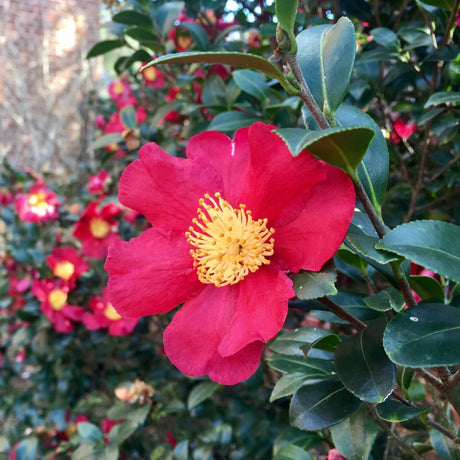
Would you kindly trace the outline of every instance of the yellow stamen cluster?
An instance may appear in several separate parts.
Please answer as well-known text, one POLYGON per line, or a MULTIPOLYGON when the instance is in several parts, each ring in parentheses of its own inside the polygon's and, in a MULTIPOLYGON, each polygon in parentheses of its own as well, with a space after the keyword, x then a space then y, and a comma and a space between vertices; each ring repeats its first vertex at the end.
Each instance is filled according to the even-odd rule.
POLYGON ((151 67, 149 67, 143 71, 143 74, 144 78, 150 81, 155 81, 157 78, 157 73, 155 68, 151 67))
POLYGON ((108 303, 105 309, 104 310, 104 315, 109 319, 113 321, 114 321, 118 320, 122 318, 121 315, 118 314, 111 303, 108 303))
POLYGON ((245 209, 245 205, 240 204, 239 209, 235 209, 225 200, 221 197, 220 193, 216 193, 214 198, 207 194, 199 202, 198 217, 193 219, 193 224, 186 233, 187 240, 194 248, 190 252, 193 257, 199 280, 203 283, 221 287, 235 284, 242 280, 251 272, 257 271, 260 266, 271 263, 267 258, 273 254, 274 239, 272 237, 274 228, 267 229, 267 219, 253 220, 251 211, 245 209))
POLYGON ((110 230, 110 224, 106 221, 104 219, 97 217, 95 217, 90 220, 89 225, 91 234, 96 238, 102 239, 102 238, 106 237, 110 230))
POLYGON ((59 277, 67 281, 71 278, 75 271, 75 266, 69 261, 59 261, 61 262, 57 262, 54 268, 54 272, 55 276, 59 277))
POLYGON ((48 300, 50 305, 53 310, 58 311, 62 310, 65 306, 67 301, 68 294, 62 290, 58 288, 51 291, 48 296, 48 300))

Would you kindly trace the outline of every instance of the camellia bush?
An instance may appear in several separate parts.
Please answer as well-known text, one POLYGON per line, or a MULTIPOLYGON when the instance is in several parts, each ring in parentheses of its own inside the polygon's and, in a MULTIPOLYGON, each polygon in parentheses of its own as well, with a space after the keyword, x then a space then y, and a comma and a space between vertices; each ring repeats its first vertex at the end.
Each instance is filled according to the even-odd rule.
POLYGON ((65 178, 26 169, 16 171, 5 161, 1 172, 0 391, 0 459, 140 459, 163 460, 213 459, 336 460, 460 459, 460 134, 459 0, 321 1, 191 1, 132 0, 124 3, 106 2, 113 16, 109 37, 88 50, 88 59, 105 54, 113 61, 116 76, 104 94, 89 95, 97 132, 89 150, 87 163, 65 178))

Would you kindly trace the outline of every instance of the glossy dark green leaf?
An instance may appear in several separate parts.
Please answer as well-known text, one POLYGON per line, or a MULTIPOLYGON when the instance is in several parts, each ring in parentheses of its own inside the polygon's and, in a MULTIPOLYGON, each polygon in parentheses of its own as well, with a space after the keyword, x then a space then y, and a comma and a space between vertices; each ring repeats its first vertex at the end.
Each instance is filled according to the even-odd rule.
POLYGON ((427 415, 431 411, 431 407, 424 407, 418 406, 416 407, 408 406, 400 402, 389 399, 381 403, 376 406, 376 410, 379 417, 384 420, 390 422, 398 422, 405 421, 420 415, 427 415))
POLYGON ((294 427, 288 425, 287 428, 283 429, 276 439, 273 446, 273 453, 276 455, 283 446, 288 444, 292 444, 302 448, 307 451, 312 448, 322 443, 323 439, 320 435, 314 432, 306 432, 298 429, 294 427))
MULTIPOLYGON (((331 334, 323 337, 314 342, 310 346, 310 348, 318 349, 334 353, 338 344, 342 342, 339 336, 335 334, 331 334)), ((301 348, 305 355, 308 355, 308 349, 304 346, 301 348)))
POLYGON ((304 373, 306 377, 316 378, 319 376, 329 375, 333 372, 334 368, 332 361, 314 358, 307 358, 295 356, 279 354, 275 354, 266 359, 271 368, 273 368, 281 372, 286 372, 291 373, 296 372, 300 372, 304 373))
POLYGON ((305 356, 301 349, 302 346, 313 343, 322 338, 330 334, 330 332, 320 328, 308 327, 303 327, 284 332, 271 342, 270 349, 275 352, 285 354, 301 357, 305 356))
POLYGON ((185 2, 181 1, 169 1, 162 5, 151 14, 153 18, 155 29, 159 32, 161 36, 165 36, 174 26, 174 24, 183 8, 184 8, 185 2))
POLYGON ((87 422, 80 422, 77 426, 78 432, 82 438, 84 442, 98 442, 103 440, 103 437, 102 433, 97 426, 91 423, 87 422))
POLYGON ((123 47, 126 43, 122 40, 109 40, 101 41, 95 44, 87 53, 86 58, 90 58, 98 56, 109 52, 117 48, 123 47))
MULTIPOLYGON (((159 44, 159 40, 157 35, 156 35, 151 27, 134 26, 129 28, 125 31, 125 34, 138 41, 142 44, 150 44, 154 43, 159 44)), ((146 62, 152 59, 150 55, 149 58, 146 62)))
POLYGON ((297 36, 298 60, 302 73, 313 95, 321 109, 334 113, 341 103, 346 93, 354 63, 356 46, 356 40, 354 28, 351 20, 342 16, 334 26, 326 25, 315 26, 304 30, 297 36))
POLYGON ((168 63, 196 63, 219 64, 247 68, 260 71, 271 78, 278 80, 286 91, 292 94, 298 94, 299 91, 289 83, 279 68, 269 60, 252 54, 236 52, 183 52, 185 53, 170 54, 160 57, 149 63, 147 66, 168 63))
POLYGON ((210 41, 207 35, 205 30, 199 25, 195 23, 191 22, 184 22, 179 25, 188 30, 190 33, 197 48, 201 51, 207 51, 210 47, 210 41))
POLYGON ((387 327, 384 336, 384 345, 386 352, 392 361, 398 364, 411 367, 430 367, 456 365, 460 363, 460 355, 458 351, 458 346, 460 334, 460 309, 446 305, 434 303, 430 304, 422 304, 403 311, 394 318, 387 327))
POLYGON ((423 0, 423 3, 440 8, 452 11, 454 4, 454 0, 423 0))
POLYGON ((452 279, 456 281, 460 281, 460 227, 449 223, 438 221, 416 221, 401 225, 388 232, 385 236, 375 247, 391 251, 435 272, 452 279))
POLYGON ((375 135, 370 143, 363 159, 358 167, 358 176, 370 199, 375 208, 379 212, 385 193, 387 187, 389 170, 389 154, 387 144, 379 126, 369 115, 356 107, 342 104, 335 113, 335 118, 338 125, 343 127, 358 126, 363 126, 372 129, 375 135))
POLYGON ((347 338, 338 345, 335 354, 335 368, 338 376, 348 390, 364 401, 375 403, 383 401, 393 389, 395 382, 395 366, 388 358, 383 348, 382 339, 386 323, 383 317, 369 324, 367 328, 347 338))
POLYGON ((375 133, 373 130, 366 127, 335 127, 325 129, 318 131, 304 131, 303 138, 301 135, 303 130, 294 128, 277 129, 274 132, 278 134, 287 144, 294 156, 297 156, 304 148, 320 159, 328 163, 345 171, 349 174, 355 176, 356 174, 356 169, 364 156, 375 133))
POLYGON ((448 92, 437 92, 431 95, 427 101, 424 106, 426 108, 432 106, 443 104, 460 102, 460 92, 446 91, 448 92))
POLYGON ((296 40, 294 34, 295 23, 298 5, 298 0, 275 0, 275 10, 278 21, 279 27, 283 31, 282 37, 277 36, 279 46, 284 54, 295 54, 297 50, 296 40))
POLYGON ((272 457, 272 460, 313 460, 311 456, 301 448, 295 445, 291 444, 285 444, 277 453, 277 454, 272 457))
POLYGON ((198 405, 204 401, 212 396, 219 387, 218 383, 210 381, 204 381, 206 382, 201 382, 196 385, 192 390, 189 395, 187 399, 187 407, 189 410, 198 405))
MULTIPOLYGON (((296 371, 298 372, 287 373, 282 376, 276 383, 274 387, 270 396, 270 402, 272 402, 283 397, 290 396, 296 392, 307 380, 314 379, 316 376, 313 374, 307 375, 303 372, 296 371)), ((319 371, 317 377, 320 378, 324 376, 325 374, 319 371)))
POLYGON ((152 21, 150 16, 144 14, 134 10, 124 10, 115 14, 112 18, 112 22, 128 25, 134 25, 139 26, 152 27, 152 21))
POLYGON ((351 415, 361 407, 363 402, 357 398, 346 389, 341 382, 332 377, 319 381, 308 382, 296 391, 292 399, 289 412, 290 414, 291 424, 301 429, 314 431, 323 429, 338 423, 351 415))
POLYGON ((460 454, 458 448, 458 443, 457 445, 450 439, 445 436, 437 430, 431 429, 429 433, 430 439, 431 444, 441 459, 446 460, 460 460, 460 454))
POLYGON ((137 428, 137 424, 130 421, 128 421, 118 424, 111 428, 109 435, 109 443, 117 446, 124 442, 130 436, 134 433, 137 428))
POLYGON ((268 87, 264 77, 260 73, 253 71, 249 69, 241 69, 233 72, 232 76, 235 81, 236 85, 243 91, 253 96, 259 100, 263 100, 267 99, 268 95, 268 87))
POLYGON ((224 132, 235 131, 241 127, 248 126, 257 121, 262 121, 258 117, 242 112, 237 111, 221 112, 213 119, 208 128, 208 130, 215 130, 224 132))
POLYGON ((440 300, 444 299, 444 291, 440 283, 436 279, 429 276, 413 275, 409 277, 409 283, 412 289, 420 296, 422 300, 438 299, 440 300))
POLYGON ((120 116, 121 120, 125 126, 129 129, 133 129, 137 127, 136 110, 133 105, 129 105, 124 107, 123 108, 120 112, 120 116))
POLYGON ((367 460, 373 446, 376 437, 379 431, 379 426, 367 418, 366 408, 362 408, 341 422, 331 427, 331 435, 335 446, 344 457, 348 460, 367 460))
POLYGON ((337 275, 334 264, 331 261, 318 272, 314 272, 302 270, 298 273, 291 275, 295 285, 293 287, 297 298, 301 300, 307 300, 330 295, 335 295, 337 292, 335 285, 337 275))
POLYGON ((399 40, 397 36, 391 29, 383 27, 379 27, 371 30, 370 34, 375 41, 381 45, 385 47, 392 48, 396 48, 399 44, 399 40))
POLYGON ((122 133, 114 133, 105 135, 99 137, 89 145, 88 150, 93 150, 101 148, 110 145, 114 144, 118 144, 123 141, 123 138, 122 133))
POLYGON ((390 286, 384 290, 374 295, 366 297, 363 300, 369 307, 379 311, 387 311, 392 309, 396 311, 400 311, 404 308, 405 302, 403 297, 400 291, 390 286))

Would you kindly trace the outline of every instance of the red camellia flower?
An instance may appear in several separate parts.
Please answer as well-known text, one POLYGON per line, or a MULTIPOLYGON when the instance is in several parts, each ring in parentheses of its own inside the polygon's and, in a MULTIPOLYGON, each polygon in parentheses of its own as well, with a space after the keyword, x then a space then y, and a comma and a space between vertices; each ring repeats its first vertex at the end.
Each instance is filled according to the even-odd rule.
POLYGON ((91 298, 89 305, 93 312, 93 313, 86 312, 83 314, 82 321, 89 330, 97 330, 103 328, 107 328, 110 335, 115 336, 131 334, 138 322, 138 319, 134 318, 123 318, 118 314, 106 297, 106 289, 104 289, 101 296, 95 296, 91 298))
MULTIPOLYGON (((141 71, 141 74, 144 80, 145 85, 149 87, 156 88, 161 88, 165 86, 165 81, 164 74, 160 70, 155 67, 151 66, 141 71)), ((142 66, 144 66, 148 63, 143 61, 142 66)))
POLYGON ((398 119, 394 122, 393 127, 394 131, 391 136, 392 139, 395 144, 399 144, 402 139, 406 140, 419 128, 412 122, 406 122, 402 119, 398 119))
POLYGON ((44 185, 46 184, 41 180, 40 180, 30 187, 28 194, 20 193, 15 197, 15 205, 16 211, 21 220, 25 222, 41 222, 46 221, 55 220, 59 217, 58 208, 62 203, 57 199, 57 195, 44 185))
POLYGON ((91 202, 84 211, 76 225, 73 235, 82 241, 82 251, 85 256, 98 259, 105 257, 109 244, 114 241, 120 239, 115 229, 118 223, 116 218, 122 211, 120 207, 114 203, 110 203, 104 206, 98 211, 98 202, 91 202))
POLYGON ((132 97, 132 90, 128 81, 126 78, 121 78, 114 81, 109 84, 108 89, 109 94, 113 101, 117 103, 128 98, 132 97))
POLYGON ((81 256, 77 249, 70 247, 54 247, 51 254, 46 257, 48 265, 52 271, 54 276, 58 277, 67 282, 69 285, 73 285, 76 279, 82 274, 88 271, 90 267, 88 262, 81 256))
POLYGON ((223 134, 211 131, 194 136, 187 145, 187 159, 171 157, 153 142, 145 145, 139 150, 139 159, 130 164, 123 173, 119 185, 119 201, 144 215, 153 226, 128 242, 118 241, 110 247, 105 267, 109 274, 108 288, 110 301, 121 316, 134 317, 167 312, 184 302, 165 331, 163 341, 166 354, 178 369, 191 376, 209 375, 210 379, 223 384, 234 384, 248 378, 257 369, 265 342, 273 338, 283 326, 288 311, 288 300, 295 295, 288 273, 302 270, 318 271, 334 254, 344 239, 354 210, 355 198, 352 182, 344 172, 317 160, 306 150, 294 158, 285 144, 270 125, 257 123, 236 132, 233 141, 223 134))
POLYGON ((36 279, 32 286, 32 292, 35 297, 41 301, 41 311, 47 316, 54 327, 58 332, 69 333, 73 330, 74 326, 71 320, 80 321, 84 311, 83 307, 70 305, 67 302, 69 287, 63 280, 57 279, 36 279))
POLYGON ((97 174, 91 176, 88 181, 88 189, 89 193, 91 193, 101 197, 105 195, 108 187, 111 182, 111 179, 107 171, 103 170, 99 170, 101 171, 97 174))

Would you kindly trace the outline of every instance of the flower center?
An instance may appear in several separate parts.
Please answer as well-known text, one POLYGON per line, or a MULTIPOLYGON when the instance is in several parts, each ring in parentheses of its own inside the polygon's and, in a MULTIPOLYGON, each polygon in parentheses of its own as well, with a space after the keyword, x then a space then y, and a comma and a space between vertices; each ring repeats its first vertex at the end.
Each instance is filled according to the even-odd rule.
POLYGON ((45 210, 49 206, 46 200, 46 194, 42 191, 40 191, 35 194, 30 195, 28 201, 30 206, 34 207, 35 208, 40 211, 41 210, 45 210))
POLYGON ((240 204, 239 209, 235 209, 216 192, 217 201, 207 193, 199 202, 200 206, 197 211, 198 217, 193 219, 193 224, 186 233, 187 240, 194 248, 190 252, 193 257, 199 280, 206 284, 214 284, 219 287, 235 284, 242 280, 251 272, 255 272, 263 264, 267 265, 271 262, 266 258, 273 254, 274 239, 272 237, 275 229, 267 229, 267 219, 253 220, 251 211, 245 209, 245 205, 240 204))
POLYGON ((123 93, 124 91, 124 84, 119 81, 118 81, 114 84, 113 88, 113 92, 118 95, 123 93))
POLYGON ((57 262, 54 269, 54 275, 67 281, 71 278, 75 271, 75 267, 71 262, 67 261, 60 261, 62 262, 57 262))
POLYGON ((56 311, 59 311, 63 309, 66 304, 67 299, 68 295, 67 293, 60 289, 53 289, 55 290, 51 291, 48 297, 48 300, 52 309, 56 311))
POLYGON ((155 69, 156 68, 150 67, 143 71, 143 75, 146 80, 151 81, 155 81, 157 78, 157 73, 155 69))
POLYGON ((114 321, 118 320, 122 318, 121 315, 118 314, 110 302, 109 302, 104 311, 104 315, 109 319, 113 321, 114 321))
POLYGON ((89 225, 91 234, 96 238, 102 239, 103 238, 108 234, 110 230, 110 226, 108 222, 101 218, 97 217, 91 219, 89 225))

